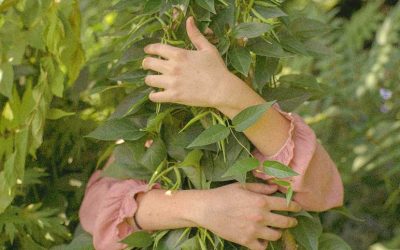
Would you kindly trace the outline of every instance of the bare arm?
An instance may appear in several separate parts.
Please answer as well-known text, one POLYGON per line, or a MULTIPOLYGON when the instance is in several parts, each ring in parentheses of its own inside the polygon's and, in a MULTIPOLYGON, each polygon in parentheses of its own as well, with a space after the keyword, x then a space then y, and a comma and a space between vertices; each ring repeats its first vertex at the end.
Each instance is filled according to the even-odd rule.
MULTIPOLYGON (((211 107, 216 108, 231 118, 247 107, 265 102, 266 101, 242 81, 228 70, 217 50, 198 30, 190 18, 187 24, 187 32, 192 42, 198 50, 186 50, 163 44, 151 44, 144 49, 146 53, 160 56, 166 59, 159 59, 152 57, 146 57, 143 61, 143 68, 158 71, 162 75, 148 75, 144 81, 150 86, 162 88, 163 91, 154 92, 149 95, 150 100, 157 102, 168 102, 179 103, 192 106, 211 107)), ((343 199, 343 190, 341 181, 335 165, 324 148, 319 143, 313 155, 303 168, 307 168, 307 172, 302 173, 302 194, 295 196, 302 200, 301 205, 305 205, 308 209, 317 211, 329 209, 333 206, 340 206, 343 199), (322 191, 333 187, 337 188, 340 196, 333 196, 332 192, 328 193, 322 191), (332 197, 332 202, 324 202, 326 196, 332 197), (308 202, 317 200, 323 202, 316 205, 308 202), (309 176, 316 176, 319 178, 309 178, 309 176)), ((287 139, 290 125, 289 121, 274 109, 269 109, 262 118, 245 131, 245 134, 254 145, 266 156, 272 156, 280 150, 287 139)))
POLYGON ((163 190, 153 190, 146 193, 142 193, 137 196, 138 208, 136 215, 137 223, 145 230, 154 230, 169 229, 185 227, 203 227, 208 229, 225 239, 232 241, 255 250, 265 250, 268 241, 273 241, 278 240, 281 236, 281 232, 268 226, 279 228, 287 228, 295 226, 298 222, 293 218, 280 215, 271 212, 276 210, 283 211, 300 211, 301 207, 297 203, 293 202, 287 207, 285 199, 271 196, 268 196, 277 190, 276 186, 254 183, 244 184, 235 183, 219 188, 208 190, 187 190, 171 192, 163 190))

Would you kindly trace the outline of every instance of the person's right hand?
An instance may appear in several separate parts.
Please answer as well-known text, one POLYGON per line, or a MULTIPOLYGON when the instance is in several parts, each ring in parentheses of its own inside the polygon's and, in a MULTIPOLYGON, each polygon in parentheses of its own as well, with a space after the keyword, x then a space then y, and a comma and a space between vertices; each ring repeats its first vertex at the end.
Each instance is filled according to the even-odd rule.
POLYGON ((302 208, 295 202, 291 202, 288 207, 284 198, 269 196, 273 193, 277 191, 277 186, 258 183, 247 183, 245 184, 235 183, 229 185, 209 190, 203 193, 203 198, 201 211, 195 221, 199 226, 206 228, 225 239, 247 247, 253 250, 265 250, 269 241, 275 241, 281 238, 281 229, 293 227, 297 225, 297 220, 293 218, 274 213, 271 211, 284 211, 299 212, 302 208))

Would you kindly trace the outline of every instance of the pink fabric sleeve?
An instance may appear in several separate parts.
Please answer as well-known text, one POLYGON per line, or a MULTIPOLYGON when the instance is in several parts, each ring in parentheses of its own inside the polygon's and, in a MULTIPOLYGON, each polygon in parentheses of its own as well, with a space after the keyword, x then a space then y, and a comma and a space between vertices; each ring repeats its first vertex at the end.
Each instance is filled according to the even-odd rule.
MULTIPOLYGON (((293 189, 295 192, 293 199, 301 205, 305 209, 311 211, 323 211, 334 207, 341 206, 343 202, 343 185, 338 171, 335 164, 317 141, 315 134, 311 128, 307 125, 299 115, 292 113, 283 112, 277 104, 272 107, 290 121, 290 128, 288 132, 288 138, 280 150, 274 156, 265 156, 257 148, 253 151, 253 155, 260 160, 261 164, 258 169, 252 172, 257 177, 265 180, 269 180, 273 177, 259 171, 262 170, 262 161, 269 160, 277 161, 289 166, 300 175, 288 179, 292 184, 293 189), (310 164, 312 160, 321 164, 310 164)), ((285 191, 282 187, 280 191, 285 191)))
POLYGON ((83 228, 93 236, 93 242, 96 250, 115 250, 124 249, 126 245, 118 242, 137 229, 128 222, 133 216, 137 209, 137 205, 135 197, 138 193, 147 191, 153 188, 160 188, 159 184, 149 188, 145 181, 135 180, 119 180, 101 176, 101 170, 97 170, 91 177, 87 185, 85 195, 79 211, 80 222, 83 228))

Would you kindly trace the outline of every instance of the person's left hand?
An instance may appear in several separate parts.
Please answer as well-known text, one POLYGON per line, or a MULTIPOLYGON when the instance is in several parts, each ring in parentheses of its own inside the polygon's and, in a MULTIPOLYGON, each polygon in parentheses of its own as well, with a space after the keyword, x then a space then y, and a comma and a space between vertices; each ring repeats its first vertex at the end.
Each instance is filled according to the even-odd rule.
POLYGON ((150 86, 164 89, 161 91, 149 93, 149 100, 156 102, 172 102, 191 106, 208 107, 213 107, 221 110, 236 109, 245 96, 251 95, 254 99, 255 92, 242 81, 228 70, 216 47, 209 42, 198 29, 195 24, 193 17, 188 17, 186 24, 187 34, 197 50, 187 50, 160 43, 147 45, 144 49, 146 53, 162 57, 163 59, 149 56, 144 59, 142 65, 144 69, 149 69, 161 73, 158 75, 148 75, 145 79, 145 83, 150 86))

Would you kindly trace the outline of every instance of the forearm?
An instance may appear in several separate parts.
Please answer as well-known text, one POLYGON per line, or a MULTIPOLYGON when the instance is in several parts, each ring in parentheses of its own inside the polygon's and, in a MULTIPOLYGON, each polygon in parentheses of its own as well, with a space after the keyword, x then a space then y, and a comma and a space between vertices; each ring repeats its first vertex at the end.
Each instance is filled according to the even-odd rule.
POLYGON ((206 191, 198 190, 188 190, 170 191, 155 189, 145 193, 141 193, 137 195, 138 208, 136 214, 137 223, 145 230, 159 230, 180 228, 187 227, 193 227, 197 226, 195 222, 197 217, 199 217, 202 210, 201 205, 202 197, 206 191))
MULTIPOLYGON (((243 132, 252 143, 252 144, 260 150, 260 152, 267 156, 273 155, 279 151, 279 150, 284 144, 287 139, 290 126, 290 122, 277 111, 273 108, 269 108, 259 120, 243 132)), ((220 111, 230 118, 232 118, 246 108, 255 105, 261 104, 266 102, 262 97, 245 84, 240 79, 233 75, 230 76, 230 82, 238 82, 231 85, 236 87, 229 96, 226 103, 217 107, 220 111)))

